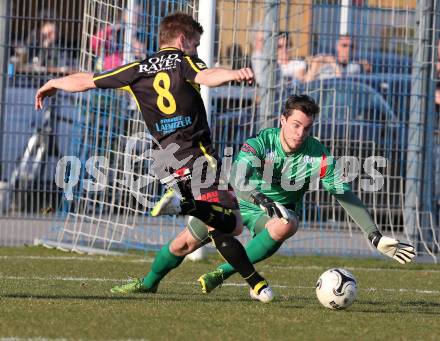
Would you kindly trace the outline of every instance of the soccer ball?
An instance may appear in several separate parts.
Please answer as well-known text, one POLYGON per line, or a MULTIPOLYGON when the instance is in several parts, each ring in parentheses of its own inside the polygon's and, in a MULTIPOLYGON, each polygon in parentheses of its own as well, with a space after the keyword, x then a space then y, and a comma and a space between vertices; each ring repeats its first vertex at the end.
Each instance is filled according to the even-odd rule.
POLYGON ((316 294, 321 304, 326 307, 332 309, 344 309, 350 306, 354 301, 357 295, 357 282, 352 273, 344 269, 338 268, 334 268, 326 271, 320 276, 316 284, 316 294))

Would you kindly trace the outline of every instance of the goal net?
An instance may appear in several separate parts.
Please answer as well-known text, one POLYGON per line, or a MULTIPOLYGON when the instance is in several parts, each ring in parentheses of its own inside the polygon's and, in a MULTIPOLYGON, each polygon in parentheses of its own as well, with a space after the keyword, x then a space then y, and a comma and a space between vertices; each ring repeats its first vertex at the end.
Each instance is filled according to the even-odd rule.
MULTIPOLYGON (((78 114, 70 156, 64 157, 59 164, 58 175, 66 178, 56 180, 63 185, 66 198, 63 209, 67 215, 63 225, 54 227, 54 235, 42 241, 46 245, 81 252, 99 252, 122 251, 128 249, 156 249, 171 239, 184 224, 183 219, 165 217, 155 218, 148 217, 146 213, 163 192, 163 188, 153 180, 149 170, 151 140, 144 122, 134 102, 123 90, 96 90, 79 95, 78 101, 78 114)), ((80 69, 90 72, 100 72, 142 58, 158 49, 157 35, 160 19, 169 13, 178 10, 193 14, 195 10, 193 1, 179 0, 174 1, 120 0, 85 0, 80 69)))

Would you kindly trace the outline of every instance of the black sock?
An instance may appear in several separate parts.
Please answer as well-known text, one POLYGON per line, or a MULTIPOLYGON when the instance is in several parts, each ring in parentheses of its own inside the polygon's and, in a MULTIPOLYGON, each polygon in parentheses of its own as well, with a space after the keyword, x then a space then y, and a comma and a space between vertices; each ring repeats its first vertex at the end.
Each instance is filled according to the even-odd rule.
POLYGON ((227 235, 219 231, 214 230, 210 232, 210 236, 213 241, 218 251, 227 262, 232 265, 251 287, 253 290, 260 283, 257 294, 264 288, 268 286, 264 279, 255 269, 253 265, 250 261, 242 244, 232 236, 227 235))
POLYGON ((232 236, 226 235, 235 229, 236 223, 236 219, 234 211, 230 209, 226 209, 218 205, 203 201, 190 199, 192 200, 184 200, 181 205, 183 214, 191 215, 201 220, 208 225, 217 230, 210 232, 210 236, 214 243, 218 251, 227 262, 237 270, 237 271, 253 289, 258 285, 257 294, 268 285, 264 279, 255 269, 253 265, 250 261, 242 244, 232 236))
POLYGON ((217 230, 226 233, 232 233, 236 226, 236 219, 235 214, 233 210, 224 208, 218 205, 210 203, 205 201, 195 200, 184 200, 181 205, 182 209, 181 214, 186 215, 190 215, 195 217, 201 220, 208 225, 213 227, 217 230))

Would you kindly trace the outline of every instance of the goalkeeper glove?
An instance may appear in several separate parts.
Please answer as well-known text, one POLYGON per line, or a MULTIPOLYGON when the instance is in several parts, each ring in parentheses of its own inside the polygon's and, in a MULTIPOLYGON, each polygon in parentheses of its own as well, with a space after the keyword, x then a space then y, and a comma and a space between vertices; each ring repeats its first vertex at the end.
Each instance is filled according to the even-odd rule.
POLYGON ((376 247, 378 251, 385 255, 394 259, 400 263, 403 264, 413 261, 412 260, 415 256, 414 248, 411 244, 402 243, 397 240, 396 239, 384 236, 378 231, 371 233, 368 237, 372 244, 376 247))
POLYGON ((271 199, 261 193, 257 193, 250 196, 253 198, 255 204, 259 206, 262 210, 266 212, 269 217, 274 218, 279 218, 284 224, 288 224, 291 217, 288 210, 282 204, 275 202, 271 199))

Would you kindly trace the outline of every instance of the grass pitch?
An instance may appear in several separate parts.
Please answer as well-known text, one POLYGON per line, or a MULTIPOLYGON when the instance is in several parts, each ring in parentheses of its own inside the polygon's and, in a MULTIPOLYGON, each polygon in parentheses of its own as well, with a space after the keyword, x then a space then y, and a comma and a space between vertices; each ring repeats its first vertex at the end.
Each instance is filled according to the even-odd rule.
POLYGON ((146 257, 131 255, 119 257, 85 256, 32 247, 28 248, 0 248, 0 338, 31 339, 156 340, 386 340, 440 340, 440 266, 429 264, 413 264, 402 266, 391 260, 314 257, 288 257, 276 256, 256 266, 269 281, 278 297, 272 304, 264 304, 250 300, 247 289, 237 274, 229 279, 224 286, 208 295, 202 294, 196 282, 199 275, 213 269, 220 260, 218 256, 212 255, 205 261, 195 263, 185 262, 162 281, 157 294, 122 295, 111 294, 108 289, 133 277, 143 276, 150 268, 153 255, 146 257), (321 306, 315 296, 314 286, 320 274, 331 266, 348 268, 357 278, 360 290, 356 302, 346 311, 331 311, 321 306))

